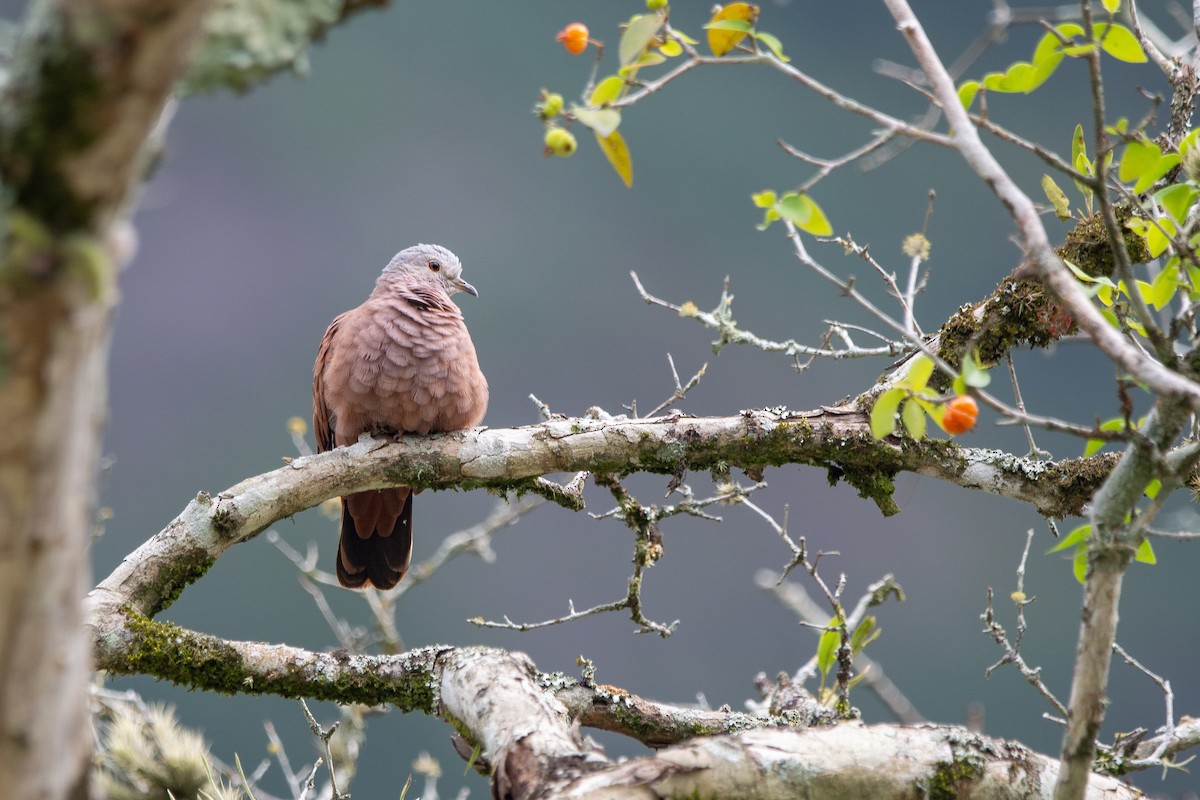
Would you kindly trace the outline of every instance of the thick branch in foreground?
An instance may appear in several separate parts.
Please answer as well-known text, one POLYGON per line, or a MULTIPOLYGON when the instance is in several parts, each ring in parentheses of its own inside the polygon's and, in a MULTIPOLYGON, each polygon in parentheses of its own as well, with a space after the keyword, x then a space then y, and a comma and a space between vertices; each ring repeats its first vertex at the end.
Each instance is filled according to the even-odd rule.
MULTIPOLYGON (((322 654, 285 646, 222 641, 119 611, 113 616, 95 619, 100 664, 116 671, 143 670, 151 663, 208 666, 192 676, 222 680, 221 691, 275 693, 369 703, 391 703, 404 710, 435 714, 453 725, 469 748, 479 747, 478 767, 491 770, 494 796, 509 798, 734 796, 748 798, 796 797, 818 792, 823 796, 908 797, 916 786, 932 797, 964 793, 998 798, 1044 796, 1057 774, 1056 762, 1013 743, 987 738, 953 727, 866 726, 856 723, 804 728, 811 720, 727 712, 694 712, 647 701, 610 687, 599 687, 559 676, 539 674, 525 655, 483 648, 428 647, 393 656, 322 654), (632 734, 653 729, 651 744, 682 741, 653 755, 617 763, 581 739, 576 723, 580 722, 632 734)), ((1094 798, 1134 798, 1139 793, 1110 777, 1096 775, 1091 786, 1094 798)))

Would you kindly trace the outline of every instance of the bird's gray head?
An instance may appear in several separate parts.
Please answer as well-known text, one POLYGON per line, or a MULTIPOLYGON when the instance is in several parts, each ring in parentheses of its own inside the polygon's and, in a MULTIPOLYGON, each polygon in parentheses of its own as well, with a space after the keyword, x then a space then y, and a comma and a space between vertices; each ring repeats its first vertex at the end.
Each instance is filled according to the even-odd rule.
POLYGON ((478 291, 461 277, 462 266, 457 256, 449 250, 438 245, 418 244, 397 253, 384 269, 376 285, 380 287, 390 283, 411 287, 431 286, 440 288, 449 296, 461 291, 478 297, 478 291))

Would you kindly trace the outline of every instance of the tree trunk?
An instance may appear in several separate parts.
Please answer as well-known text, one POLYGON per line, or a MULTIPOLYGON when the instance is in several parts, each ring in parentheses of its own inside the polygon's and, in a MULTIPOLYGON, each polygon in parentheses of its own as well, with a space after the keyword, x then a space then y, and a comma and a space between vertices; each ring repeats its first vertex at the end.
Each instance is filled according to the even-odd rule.
POLYGON ((96 468, 106 394, 105 370, 110 340, 110 304, 95 301, 83 281, 61 278, 27 288, 0 287, 0 418, 6 421, 4 437, 0 437, 0 643, 0 775, 4 776, 5 796, 17 798, 85 798, 91 751, 87 689, 92 667, 90 643, 82 634, 82 602, 90 574, 86 558, 96 468))

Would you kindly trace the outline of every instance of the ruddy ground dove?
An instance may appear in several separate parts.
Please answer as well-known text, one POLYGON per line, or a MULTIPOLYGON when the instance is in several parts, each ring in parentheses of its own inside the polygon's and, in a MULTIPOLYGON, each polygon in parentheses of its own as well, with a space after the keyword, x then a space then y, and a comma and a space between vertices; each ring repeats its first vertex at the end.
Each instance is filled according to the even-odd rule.
MULTIPOLYGON (((423 435, 472 427, 482 421, 488 401, 488 388, 460 310, 450 297, 459 291, 478 296, 474 287, 462 279, 460 259, 442 246, 420 244, 399 252, 383 270, 370 297, 363 304, 335 318, 324 335, 313 370, 313 413, 318 452, 354 443, 363 432, 391 432, 423 435)), ((364 492, 343 497, 337 575, 341 585, 357 589, 369 584, 389 590, 403 578, 412 556, 412 491, 407 487, 364 492)))

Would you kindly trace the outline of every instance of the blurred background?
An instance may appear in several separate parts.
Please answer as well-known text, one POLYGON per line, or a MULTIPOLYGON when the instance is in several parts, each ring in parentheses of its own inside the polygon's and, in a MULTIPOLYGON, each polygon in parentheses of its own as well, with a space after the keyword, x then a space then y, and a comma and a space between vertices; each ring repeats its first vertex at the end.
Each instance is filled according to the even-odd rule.
MULTIPOLYGON (((738 323, 764 337, 817 343, 827 320, 877 324, 794 258, 780 226, 759 233, 752 192, 793 188, 811 172, 775 145, 778 138, 817 156, 836 157, 867 140, 873 128, 763 67, 698 69, 625 114, 621 129, 632 152, 635 186, 627 191, 581 127, 579 153, 566 161, 542 156, 542 126, 530 112, 542 87, 578 98, 594 54, 568 55, 553 34, 576 19, 610 45, 601 75, 615 71, 616 24, 645 9, 642 2, 405 2, 357 15, 313 50, 308 75, 280 77, 242 97, 224 93, 185 100, 170 130, 164 161, 145 190, 136 218, 141 248, 126 273, 112 358, 111 410, 101 502, 114 513, 92 551, 97 578, 170 521, 199 491, 218 492, 295 454, 285 422, 311 414, 311 364, 328 321, 365 298, 390 255, 414 242, 438 242, 457 252, 481 297, 460 299, 492 389, 486 424, 496 428, 537 422, 531 392, 562 414, 579 415, 589 407, 651 409, 673 391, 668 353, 685 379, 707 362, 707 376, 678 408, 695 415, 727 415, 752 407, 816 408, 864 390, 888 367, 888 359, 821 364, 797 374, 788 358, 732 346, 714 357, 711 331, 640 300, 628 275, 635 269, 651 294, 712 309, 728 275, 738 323)), ((663 524, 665 556, 645 577, 645 613, 660 622, 681 621, 673 637, 639 636, 624 613, 521 634, 475 628, 469 616, 536 621, 623 596, 633 537, 620 523, 544 506, 495 538, 496 563, 461 557, 403 599, 397 621, 407 646, 482 644, 525 651, 543 669, 578 674, 577 655, 594 660, 598 679, 662 701, 744 707, 757 672, 795 671, 815 650, 817 637, 753 582, 757 570, 781 570, 790 554, 769 526, 746 508, 721 507, 722 524, 678 517, 663 524)), ((927 719, 958 724, 981 708, 985 732, 1056 754, 1061 728, 1041 716, 1049 707, 1011 668, 983 676, 1002 654, 980 629, 988 586, 1007 599, 1028 528, 1036 531, 1025 585, 1034 602, 1023 652, 1061 699, 1067 697, 1080 607, 1080 588, 1031 507, 909 475, 899 477, 900 515, 887 519, 846 485, 829 488, 824 470, 795 466, 770 471, 755 501, 817 550, 840 552, 820 562, 827 581, 845 572, 850 599, 888 572, 906 589, 907 601, 877 609, 883 635, 869 650, 927 719)), ((905 274, 902 238, 924 227, 930 190, 938 194, 929 226, 932 277, 917 310, 926 331, 991 290, 1020 260, 1009 218, 953 152, 919 144, 873 170, 843 169, 813 190, 839 234, 848 232, 889 269, 905 274)), ((920 94, 875 70, 879 61, 914 62, 882 5, 765 0, 759 27, 780 37, 795 66, 849 96, 906 119, 925 111, 920 94)), ((163 617, 217 635, 329 649, 337 642, 281 552, 261 537, 230 552, 163 617)), ((1200 710, 1197 547, 1159 541, 1157 566, 1135 565, 1127 581, 1119 641, 1147 666, 1173 682, 1178 713, 1200 710)), ((314 741, 295 702, 191 693, 150 679, 115 679, 110 684, 178 705, 183 722, 204 730, 219 758, 252 766, 269 756, 262 720, 274 722, 294 764, 315 757, 314 741)), ((425 750, 443 764, 442 792, 487 796, 485 779, 464 773, 443 722, 394 712, 371 718, 353 793, 359 798, 398 796, 415 758, 425 750)), ((1054 351, 1016 354, 1026 402, 1033 411, 1085 422, 1117 415, 1112 367, 1086 345, 1067 342, 1054 351)), ((1073 126, 1090 118, 1084 66, 1069 62, 1032 97, 989 97, 992 118, 1060 153, 1068 152, 1073 126)), ((424 492, 415 506, 416 561, 429 556, 443 537, 484 518, 495 501, 484 493, 424 492)), ((1163 694, 1145 675, 1115 662, 1105 735, 1164 722, 1163 694)), ((953 61, 983 29, 992 2, 913 2, 943 58, 953 61)), ((1104 60, 1110 114, 1141 118, 1163 85, 1156 71, 1104 60)), ((274 528, 292 547, 319 546, 322 568, 332 568, 336 524, 312 510, 274 528)), ((810 244, 815 256, 893 313, 899 313, 867 266, 835 245, 810 244)), ((1042 31, 1027 25, 990 49, 968 74, 974 78, 1029 56, 1042 31)), ((963 445, 1027 452, 1023 434, 986 413, 963 445)), ((1154 772, 1134 780, 1157 797, 1195 797, 1193 776, 1154 772)), ((1004 163, 1035 198, 1044 166, 1014 148, 996 145, 1004 163)), ((672 3, 672 24, 700 39, 709 3, 672 3)), ((331 605, 357 625, 370 622, 364 602, 349 591, 330 590, 331 605)), ((662 503, 667 478, 641 476, 627 483, 642 502, 662 503)), ((890 721, 885 708, 861 687, 851 697, 868 721, 890 721)), ((1079 455, 1083 444, 1038 433, 1038 443, 1059 458, 1079 455)), ((1178 502, 1160 527, 1195 528, 1195 513, 1178 502)), ((1140 5, 1170 32, 1180 31, 1161 2, 1140 5)), ((597 735, 612 754, 638 754, 638 744, 597 735)), ((589 486, 589 511, 607 512, 612 498, 589 486)), ((261 784, 277 796, 289 793, 275 768, 261 784)), ((688 476, 698 497, 711 493, 710 478, 688 476)), ((1000 621, 1015 627, 1011 604, 1000 601, 1000 621)), ((332 722, 336 708, 317 704, 318 720, 332 722)))

